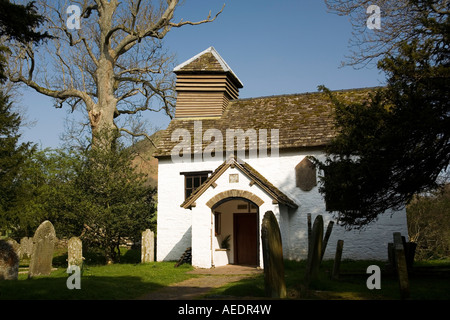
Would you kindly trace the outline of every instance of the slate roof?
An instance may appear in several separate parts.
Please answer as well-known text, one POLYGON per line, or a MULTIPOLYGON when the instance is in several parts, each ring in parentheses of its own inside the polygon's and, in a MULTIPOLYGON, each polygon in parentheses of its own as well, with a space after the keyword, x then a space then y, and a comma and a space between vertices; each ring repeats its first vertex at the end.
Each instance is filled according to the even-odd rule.
POLYGON ((247 163, 240 160, 233 156, 231 156, 228 160, 224 161, 208 178, 208 179, 193 192, 180 206, 187 209, 195 205, 195 201, 230 167, 235 167, 241 170, 252 182, 260 187, 264 190, 275 200, 280 203, 292 208, 297 208, 298 205, 270 182, 262 175, 247 163))
MULTIPOLYGON (((336 133, 333 119, 333 105, 327 94, 320 92, 315 93, 308 93, 233 100, 232 100, 221 117, 194 119, 173 119, 162 136, 155 157, 169 157, 173 148, 180 141, 171 141, 172 132, 177 129, 187 129, 191 135, 192 153, 194 149, 194 121, 201 120, 202 134, 208 129, 217 129, 222 132, 224 146, 222 150, 226 151, 226 129, 241 129, 245 131, 249 129, 255 129, 257 133, 259 129, 267 129, 268 151, 271 147, 270 130, 279 129, 279 151, 300 148, 323 148, 335 137, 336 133)), ((338 98, 347 102, 356 102, 364 100, 375 88, 350 89, 333 92, 338 98)), ((244 147, 248 150, 258 146, 248 144, 244 147)), ((202 146, 203 150, 211 141, 204 141, 202 146)))

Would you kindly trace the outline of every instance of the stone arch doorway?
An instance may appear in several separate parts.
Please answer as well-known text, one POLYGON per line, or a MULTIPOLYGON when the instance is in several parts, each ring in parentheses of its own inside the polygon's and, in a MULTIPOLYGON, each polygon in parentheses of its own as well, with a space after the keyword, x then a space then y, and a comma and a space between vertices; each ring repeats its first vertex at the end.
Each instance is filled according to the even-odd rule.
POLYGON ((259 266, 260 249, 260 231, 259 206, 253 201, 241 196, 222 198, 211 207, 214 217, 215 253, 215 264, 219 263, 219 255, 224 255, 223 240, 228 238, 228 247, 226 252, 228 263, 232 264, 254 266, 259 266))

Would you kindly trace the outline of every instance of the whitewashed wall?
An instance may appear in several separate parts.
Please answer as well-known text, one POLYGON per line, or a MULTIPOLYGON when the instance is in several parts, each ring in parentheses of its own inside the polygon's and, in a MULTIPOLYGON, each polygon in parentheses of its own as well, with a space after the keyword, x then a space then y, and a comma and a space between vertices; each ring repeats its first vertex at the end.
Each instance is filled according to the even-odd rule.
MULTIPOLYGON (((281 226, 283 234, 283 246, 285 258, 297 260, 305 259, 307 254, 307 213, 312 213, 312 224, 317 215, 321 214, 324 219, 324 234, 329 221, 334 217, 325 210, 325 204, 322 196, 318 191, 318 186, 306 193, 295 186, 295 166, 307 156, 322 157, 320 152, 311 152, 303 154, 293 153, 280 155, 279 159, 253 159, 249 164, 298 204, 299 208, 295 212, 289 211, 281 206, 281 226)), ((336 244, 339 239, 344 240, 343 259, 364 259, 387 260, 387 243, 393 241, 393 232, 400 232, 408 238, 406 219, 406 210, 386 213, 374 223, 369 225, 363 230, 347 231, 335 223, 328 244, 324 259, 334 259, 336 244)))
POLYGON ((179 172, 192 171, 213 170, 222 163, 221 161, 211 162, 206 165, 201 163, 174 163, 169 159, 159 159, 158 170, 158 197, 157 220, 157 261, 170 260, 178 260, 181 256, 185 249, 191 246, 192 222, 192 214, 191 210, 187 210, 180 207, 184 200, 184 176, 179 172))
MULTIPOLYGON (((289 209, 281 205, 273 205, 270 197, 255 185, 249 187, 249 180, 240 174, 239 183, 229 184, 228 173, 238 173, 238 169, 230 169, 218 179, 216 188, 209 188, 196 202, 196 207, 191 210, 180 208, 181 204, 184 200, 184 177, 180 172, 215 170, 223 161, 215 161, 183 163, 173 163, 170 159, 160 160, 158 170, 158 191, 157 260, 177 260, 187 247, 193 246, 193 264, 197 266, 210 267, 213 260, 212 254, 214 246, 214 233, 212 229, 211 209, 204 204, 210 199, 217 194, 230 188, 250 191, 266 202, 260 207, 260 221, 267 210, 272 210, 277 218, 281 229, 284 254, 285 258, 297 260, 306 259, 307 249, 307 213, 312 213, 312 223, 318 214, 322 214, 324 218, 324 231, 332 216, 325 211, 325 205, 317 187, 308 192, 304 192, 295 186, 295 167, 305 156, 312 155, 320 157, 320 153, 315 152, 282 154, 277 158, 264 157, 244 160, 300 206, 297 210, 289 209), (209 239, 213 235, 213 242, 209 239)), ((392 241, 392 232, 400 232, 407 237, 406 216, 405 210, 392 214, 386 214, 380 217, 377 222, 370 225, 361 231, 347 231, 335 224, 328 245, 325 255, 325 260, 334 258, 336 243, 339 239, 344 240, 343 259, 364 259, 387 260, 387 243, 392 241)), ((262 252, 260 248, 260 261, 262 262, 262 252)))

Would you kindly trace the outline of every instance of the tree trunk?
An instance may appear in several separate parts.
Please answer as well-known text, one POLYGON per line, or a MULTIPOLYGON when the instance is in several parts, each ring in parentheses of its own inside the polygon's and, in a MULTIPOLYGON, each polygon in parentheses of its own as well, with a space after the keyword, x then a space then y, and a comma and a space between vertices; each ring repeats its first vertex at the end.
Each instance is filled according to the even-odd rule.
POLYGON ((97 85, 98 91, 98 101, 93 108, 93 109, 89 111, 89 118, 92 131, 92 142, 94 147, 109 148, 111 144, 111 140, 114 135, 114 131, 117 129, 114 120, 114 112, 116 108, 117 101, 114 95, 113 82, 114 77, 113 72, 113 63, 107 58, 99 60, 99 67, 96 74, 98 83, 97 85))
POLYGON ((117 3, 114 1, 99 11, 100 42, 101 46, 100 57, 98 61, 98 67, 95 74, 97 84, 97 95, 98 99, 97 103, 89 113, 89 118, 92 131, 92 146, 109 149, 113 138, 116 127, 114 120, 114 114, 117 104, 117 100, 114 94, 114 84, 115 80, 114 73, 115 58, 113 52, 110 48, 110 44, 107 36, 112 27, 111 23, 113 15, 117 7, 117 3))

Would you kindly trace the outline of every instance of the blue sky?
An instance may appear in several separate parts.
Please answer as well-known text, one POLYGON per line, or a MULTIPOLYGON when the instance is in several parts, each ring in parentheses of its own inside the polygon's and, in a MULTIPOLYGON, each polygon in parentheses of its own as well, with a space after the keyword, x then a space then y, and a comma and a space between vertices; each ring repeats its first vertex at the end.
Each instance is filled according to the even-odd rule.
MULTIPOLYGON (((220 10, 225 2, 225 8, 215 22, 196 26, 187 26, 171 30, 167 35, 164 42, 167 49, 176 55, 177 63, 181 63, 211 46, 215 48, 242 81, 244 85, 239 97, 244 98, 317 91, 317 86, 322 84, 333 90, 378 86, 383 84, 385 77, 375 68, 366 68, 358 70, 350 67, 341 68, 340 64, 350 52, 348 42, 351 36, 351 25, 347 17, 342 17, 328 12, 323 0, 186 0, 176 13, 176 22, 180 19, 195 21, 205 19, 211 9, 213 15, 220 10)), ((66 109, 55 109, 51 99, 27 89, 23 93, 21 105, 25 107, 27 120, 36 122, 33 127, 22 129, 22 140, 37 143, 40 148, 57 148, 60 144, 60 137, 64 130, 65 118, 81 115, 70 114, 66 109)), ((158 128, 165 128, 171 119, 162 114, 149 113, 145 116, 158 128)))

